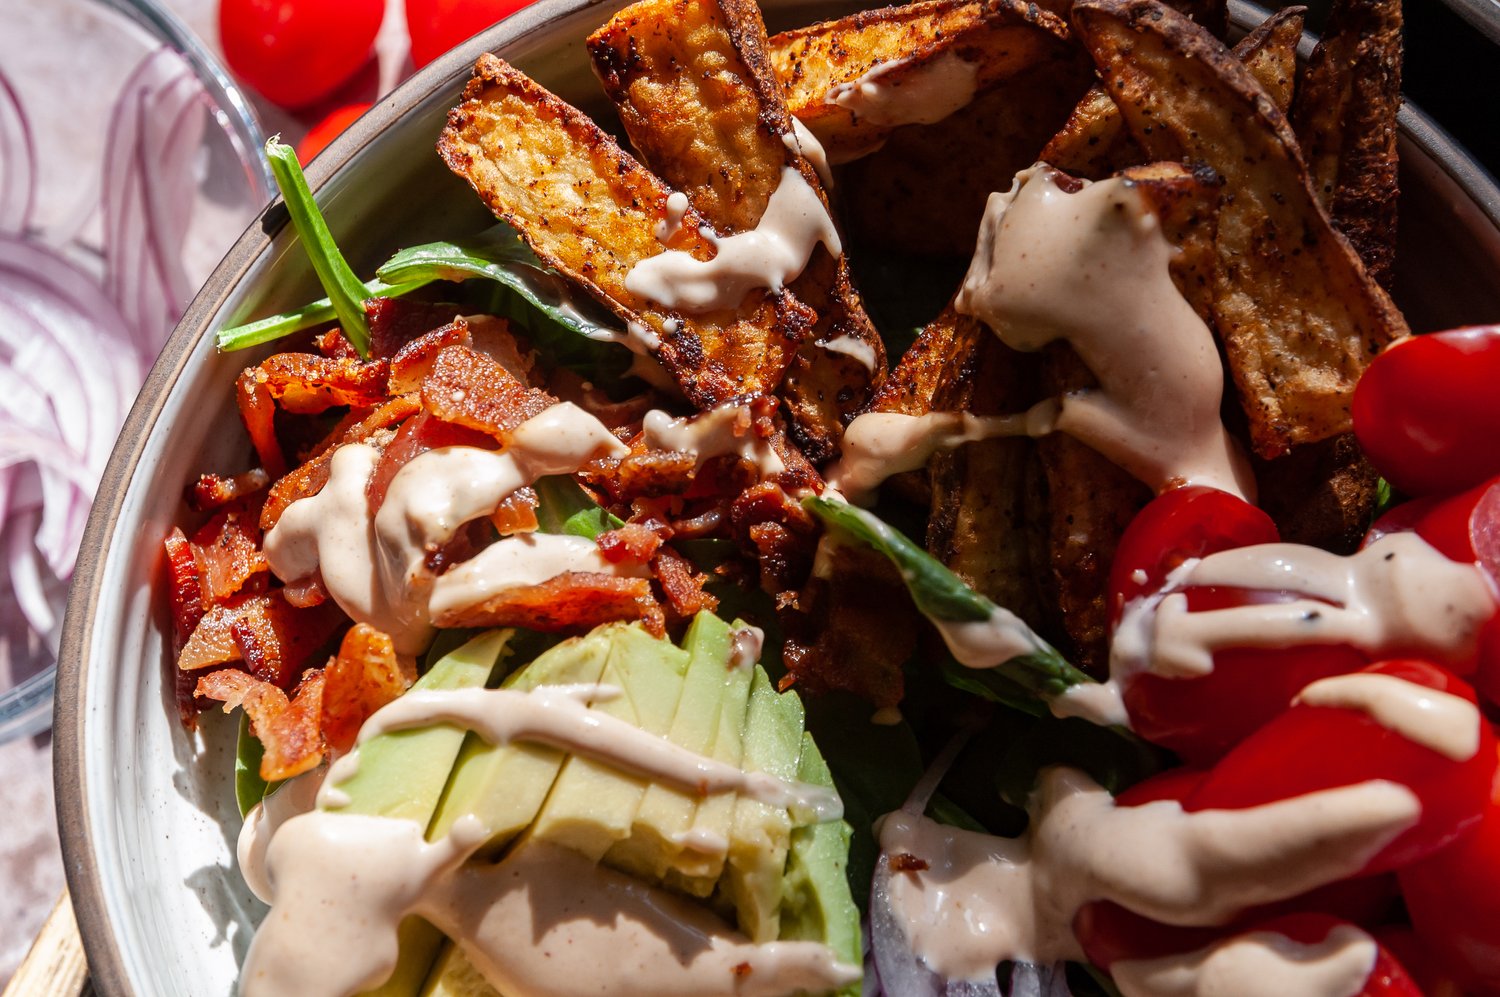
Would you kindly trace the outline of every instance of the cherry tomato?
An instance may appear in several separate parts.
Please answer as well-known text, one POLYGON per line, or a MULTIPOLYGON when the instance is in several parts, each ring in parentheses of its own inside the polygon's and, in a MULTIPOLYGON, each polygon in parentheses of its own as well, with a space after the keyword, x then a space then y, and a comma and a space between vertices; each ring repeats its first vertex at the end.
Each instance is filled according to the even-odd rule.
POLYGON ((476 34, 528 5, 531 0, 404 0, 414 66, 419 68, 476 34))
POLYGON ((368 103, 353 103, 336 109, 311 128, 296 148, 298 159, 305 167, 320 152, 372 106, 368 103))
POLYGON ((271 102, 288 109, 302 108, 324 98, 353 76, 368 59, 385 11, 385 0, 221 0, 219 10, 220 37, 226 60, 238 76, 271 102))
MULTIPOLYGON (((1422 806, 1418 820, 1373 856, 1362 872, 1369 874, 1399 868, 1432 854, 1474 826, 1485 812, 1496 770, 1495 739, 1487 723, 1479 722, 1479 750, 1470 758, 1457 761, 1382 725, 1366 711, 1347 708, 1298 704, 1286 710, 1220 760, 1184 802, 1185 810, 1240 809, 1288 799, 1316 791, 1376 780, 1395 782, 1412 790, 1422 806)), ((1434 664, 1412 660, 1398 660, 1371 665, 1365 672, 1393 676, 1476 703, 1475 693, 1462 680, 1434 664)))
POLYGON ((1484 326, 1418 336, 1400 342, 1375 358, 1357 384, 1352 404, 1353 427, 1360 444, 1381 474, 1401 491, 1415 495, 1456 492, 1500 474, 1500 396, 1494 389, 1500 381, 1500 326, 1484 326))
POLYGON ((1472 991, 1500 995, 1500 784, 1492 788, 1490 803, 1474 831, 1435 855, 1398 873, 1414 929, 1437 970, 1453 977, 1472 991))

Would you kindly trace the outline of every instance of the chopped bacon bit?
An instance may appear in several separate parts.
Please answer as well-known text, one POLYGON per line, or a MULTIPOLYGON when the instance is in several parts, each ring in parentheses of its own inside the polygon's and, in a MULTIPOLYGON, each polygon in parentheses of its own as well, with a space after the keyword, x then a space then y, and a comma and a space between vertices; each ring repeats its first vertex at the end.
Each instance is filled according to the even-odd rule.
POLYGON ((453 565, 468 560, 493 541, 493 532, 487 519, 476 519, 460 527, 451 539, 440 547, 426 549, 424 556, 424 567, 434 575, 440 575, 453 565))
POLYGON ((539 501, 536 491, 531 486, 525 486, 507 496, 490 516, 490 521, 500 535, 505 536, 535 532, 540 526, 536 513, 539 501))
POLYGON ((199 578, 199 568, 190 543, 181 529, 174 527, 163 541, 166 557, 169 599, 174 628, 175 648, 180 651, 198 626, 205 612, 199 578))
POLYGON ((583 632, 603 623, 625 620, 642 620, 652 633, 664 633, 664 613, 652 595, 649 580, 642 578, 625 578, 594 572, 568 572, 540 584, 507 589, 476 605, 439 614, 433 621, 439 627, 482 627, 513 626, 545 632, 583 632))
POLYGON ((311 460, 284 476, 272 486, 261 515, 260 524, 263 531, 269 532, 292 502, 319 493, 327 482, 332 455, 338 445, 366 441, 374 434, 418 412, 420 407, 415 398, 404 396, 392 400, 376 408, 362 421, 348 429, 344 434, 311 460))
POLYGON ((286 471, 286 462, 275 428, 275 403, 264 374, 257 368, 246 368, 236 382, 238 408, 261 466, 272 479, 280 478, 286 471))
POLYGON ((924 871, 930 868, 930 864, 925 860, 909 853, 902 853, 890 856, 888 862, 892 872, 915 872, 924 871))
POLYGON ((315 346, 321 355, 334 359, 358 359, 358 352, 343 334, 341 329, 333 328, 315 338, 315 346))
POLYGON ((664 539, 658 530, 641 523, 627 523, 619 528, 601 533, 597 539, 597 544, 603 557, 612 563, 618 563, 629 560, 644 564, 650 561, 662 544, 664 539))
POLYGON ((471 341, 467 321, 461 316, 457 316, 450 323, 425 333, 402 346, 391 358, 388 391, 393 395, 417 392, 440 352, 448 346, 459 345, 469 345, 471 341))
POLYGON ((697 461, 691 454, 673 451, 646 451, 631 454, 617 461, 598 461, 598 472, 590 471, 589 480, 605 490, 617 501, 628 501, 636 498, 683 494, 692 485, 697 461))
POLYGON ((281 689, 241 671, 231 669, 217 671, 204 676, 195 687, 198 695, 223 702, 226 713, 238 706, 243 708, 250 719, 252 733, 261 741, 264 751, 260 767, 260 777, 269 782, 287 779, 312 769, 320 763, 324 754, 324 741, 320 726, 325 675, 319 669, 305 675, 291 698, 281 689))
POLYGON ((322 579, 320 572, 316 571, 307 578, 287 583, 280 590, 289 604, 298 608, 309 608, 323 604, 331 598, 322 579))
POLYGON ((508 321, 496 316, 480 314, 466 317, 474 349, 494 359, 519 381, 529 386, 534 384, 533 374, 536 362, 536 355, 523 340, 514 333, 508 321))
POLYGON ((662 546, 652 562, 655 575, 662 588, 670 607, 678 618, 689 618, 702 611, 714 611, 718 605, 718 599, 704 589, 708 577, 700 572, 684 557, 671 547, 662 546))
POLYGON ((408 684, 399 665, 391 637, 369 625, 361 623, 350 629, 345 635, 337 654, 332 658, 324 670, 326 681, 322 699, 321 727, 327 743, 340 753, 352 749, 361 725, 378 709, 399 697, 406 689, 408 684))
POLYGON ((421 454, 434 449, 452 446, 468 446, 495 450, 496 442, 487 435, 434 418, 424 411, 419 411, 404 423, 384 450, 366 487, 366 494, 372 517, 379 511, 391 482, 402 467, 421 454))
POLYGON ((243 660, 243 654, 234 639, 233 625, 239 617, 250 611, 251 606, 269 601, 269 597, 256 595, 235 598, 222 605, 212 607, 203 615, 179 654, 178 667, 180 671, 193 671, 243 660))
POLYGON ((733 975, 738 978, 744 978, 749 976, 753 973, 753 968, 749 962, 742 962, 735 965, 732 970, 733 975))
POLYGON ((201 475, 191 488, 188 497, 190 506, 199 511, 209 511, 258 493, 269 485, 270 477, 263 469, 256 468, 228 478, 210 473, 201 475))
POLYGON ((544 391, 528 388, 497 361, 486 355, 464 346, 450 346, 441 351, 421 386, 422 405, 428 412, 439 419, 489 434, 503 444, 508 442, 511 432, 523 422, 537 415, 555 403, 555 399, 544 391))
POLYGON ((395 426, 420 411, 420 403, 415 397, 408 395, 394 398, 373 409, 353 410, 321 441, 310 452, 310 456, 317 456, 346 443, 367 441, 381 431, 395 426))
POLYGON ((213 606, 241 591, 253 576, 270 570, 261 548, 262 536, 258 524, 261 501, 257 495, 223 508, 192 536, 191 547, 197 566, 203 606, 213 606))
POLYGON ((618 401, 611 399, 607 393, 582 378, 576 371, 561 366, 552 373, 547 382, 547 390, 563 401, 572 402, 591 414, 612 430, 626 429, 631 437, 640 432, 642 421, 647 413, 660 405, 661 399, 654 391, 646 391, 618 401))
POLYGON ((388 362, 384 360, 368 361, 328 358, 305 353, 284 353, 271 356, 254 369, 253 376, 288 413, 315 414, 336 406, 374 406, 387 400, 388 362))
POLYGON ((230 632, 249 672, 257 678, 284 688, 290 687, 318 652, 325 648, 338 630, 347 622, 347 618, 337 606, 329 603, 310 608, 293 607, 278 589, 265 599, 247 603, 245 609, 230 623, 230 632))
POLYGON ((431 303, 404 298, 376 298, 366 301, 365 306, 371 341, 371 356, 378 359, 388 359, 394 357, 402 347, 430 331, 451 323, 458 314, 458 306, 451 304, 431 303))

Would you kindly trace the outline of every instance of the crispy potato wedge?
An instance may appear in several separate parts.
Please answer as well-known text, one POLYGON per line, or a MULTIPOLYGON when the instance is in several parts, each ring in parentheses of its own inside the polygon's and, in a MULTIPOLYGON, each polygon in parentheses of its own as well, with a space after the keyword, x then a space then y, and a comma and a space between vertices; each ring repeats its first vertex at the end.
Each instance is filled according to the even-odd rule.
POLYGON ((1402 34, 1402 0, 1334 0, 1321 41, 1304 70, 1292 116, 1293 126, 1309 168, 1313 189, 1331 215, 1336 227, 1349 239, 1374 279, 1389 289, 1394 261, 1398 195, 1396 118, 1401 104, 1402 34))
MULTIPOLYGON (((543 261, 578 282, 626 323, 640 323, 661 337, 658 355, 693 403, 704 408, 743 393, 775 389, 796 346, 811 330, 815 315, 789 295, 753 290, 736 309, 680 316, 625 289, 625 277, 634 265, 665 250, 654 231, 666 214, 670 188, 638 163, 584 115, 497 57, 487 54, 478 61, 462 102, 451 111, 437 148, 451 170, 467 179, 495 215, 513 226, 543 261)), ((670 245, 702 259, 711 258, 715 249, 701 228, 705 224, 698 212, 688 209, 670 245)))
MULTIPOLYGON (((810 186, 821 192, 821 182, 811 163, 801 154, 780 87, 769 67, 766 35, 758 7, 748 0, 645 0, 623 10, 590 37, 588 44, 597 72, 645 164, 688 198, 693 207, 722 235, 755 228, 787 168, 796 169, 810 186)), ((794 438, 815 463, 835 456, 845 422, 868 404, 885 372, 884 344, 866 315, 843 258, 835 258, 820 245, 806 269, 786 290, 817 313, 812 335, 800 345, 786 375, 782 392, 791 415, 794 438), (824 348, 829 341, 851 350, 860 357, 824 348)))
POLYGON ((771 38, 771 62, 776 75, 786 89, 788 107, 822 143, 831 163, 847 162, 877 149, 897 124, 934 123, 968 103, 973 96, 1050 58, 1067 58, 1067 28, 1058 16, 1021 0, 926 0, 918 3, 883 8, 787 32, 771 38))
MULTIPOLYGON (((1125 126, 1124 118, 1102 84, 1095 84, 1078 104, 1063 127, 1047 144, 1039 159, 1071 174, 1090 180, 1103 179, 1130 166, 1145 162, 1147 157, 1125 126)), ((1296 67, 1296 49, 1303 29, 1306 7, 1288 7, 1270 16, 1235 45, 1233 52, 1262 86, 1283 113, 1291 103, 1296 67)))
POLYGON ((1368 527, 1377 498, 1378 475, 1367 460, 1352 433, 1345 433, 1320 442, 1295 447, 1288 455, 1269 461, 1252 461, 1259 488, 1259 502, 1275 522, 1284 541, 1315 546, 1341 553, 1351 553, 1357 549, 1368 527))
POLYGON ((1227 186, 1215 241, 1220 264, 1214 290, 1214 315, 1257 454, 1269 458, 1284 454, 1294 445, 1326 439, 1349 429, 1349 404, 1355 381, 1376 351, 1408 332, 1403 318, 1316 201, 1288 122, 1259 84, 1227 49, 1187 18, 1152 0, 1077 0, 1073 13, 1074 24, 1099 66, 1103 80, 1141 146, 1157 159, 1206 161, 1224 176, 1227 186))
POLYGON ((875 245, 909 252, 966 257, 972 254, 987 198, 992 191, 1007 189, 1016 173, 1034 163, 1039 148, 1056 132, 1094 76, 1088 60, 1057 58, 1028 69, 976 98, 970 106, 936 124, 907 126, 894 130, 883 148, 842 168, 839 179, 845 219, 853 237, 862 245, 875 245))

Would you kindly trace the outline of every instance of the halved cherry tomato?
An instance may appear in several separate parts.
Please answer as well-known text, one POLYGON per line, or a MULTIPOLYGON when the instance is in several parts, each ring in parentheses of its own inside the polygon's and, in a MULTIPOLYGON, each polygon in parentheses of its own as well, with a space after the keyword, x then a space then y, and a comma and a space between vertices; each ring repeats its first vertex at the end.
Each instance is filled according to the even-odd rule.
POLYGON ((1456 492, 1500 474, 1500 395, 1494 388, 1500 381, 1500 326, 1482 326, 1422 335, 1399 342, 1375 358, 1357 384, 1352 403, 1353 428, 1358 439, 1375 468, 1400 491, 1415 495, 1456 492))
MULTIPOLYGON (((1422 806, 1418 820, 1373 856, 1362 873, 1371 874, 1408 865, 1436 852, 1479 822, 1487 807, 1496 770, 1495 739, 1487 723, 1480 719, 1478 751, 1466 760, 1455 760, 1390 729, 1362 710, 1299 703, 1282 713, 1223 757, 1183 803, 1187 811, 1246 808, 1376 779, 1390 781, 1410 788, 1422 806)), ((1463 681, 1437 665, 1415 660, 1384 661, 1363 670, 1368 673, 1388 675, 1476 702, 1474 691, 1463 681)))
POLYGON ((290 109, 302 108, 324 98, 352 77, 369 57, 385 11, 385 0, 220 0, 219 24, 222 47, 227 61, 237 75, 272 103, 290 109))
POLYGON ((528 5, 531 0, 404 0, 413 62, 419 68, 491 25, 528 5))
POLYGON ((305 166, 320 152, 373 105, 367 103, 353 103, 336 109, 311 128, 301 141, 297 144, 296 150, 299 161, 305 166))
POLYGON ((1500 785, 1495 786, 1481 821, 1473 832, 1426 860, 1399 871, 1399 878, 1414 928, 1438 973, 1451 976, 1475 993, 1500 994, 1500 785))

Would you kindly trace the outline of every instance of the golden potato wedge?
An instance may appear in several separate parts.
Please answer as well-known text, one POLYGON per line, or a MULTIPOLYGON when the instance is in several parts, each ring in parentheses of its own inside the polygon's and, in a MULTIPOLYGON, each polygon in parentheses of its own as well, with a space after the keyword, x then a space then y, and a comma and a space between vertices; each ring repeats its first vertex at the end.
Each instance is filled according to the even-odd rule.
MULTIPOLYGON (((644 0, 621 11, 588 39, 595 68, 645 165, 686 196, 694 209, 722 235, 755 228, 787 168, 795 169, 827 202, 814 166, 802 155, 780 88, 768 67, 766 34, 758 7, 749 0, 644 0)), ((804 271, 786 290, 817 314, 815 325, 790 362, 782 388, 796 441, 815 464, 835 456, 845 423, 868 404, 885 373, 884 344, 866 314, 843 257, 836 258, 819 245, 804 271)))
MULTIPOLYGON (((478 61, 461 103, 451 111, 437 148, 450 169, 467 179, 495 215, 515 228, 540 259, 585 287, 624 323, 638 323, 661 337, 658 355, 694 404, 704 408, 743 393, 774 390, 797 344, 810 333, 816 315, 789 294, 752 291, 736 309, 693 315, 678 315, 627 290, 624 279, 636 263, 665 251, 654 230, 666 213, 670 188, 638 163, 584 115, 497 57, 487 54, 478 61)), ((704 260, 716 251, 702 230, 703 217, 689 208, 670 245, 704 260)))
POLYGON ((1321 41, 1304 70, 1292 115, 1293 126, 1309 168, 1313 189, 1330 214, 1336 227, 1349 239, 1374 279, 1389 289, 1394 261, 1398 195, 1396 118, 1401 104, 1402 33, 1402 0, 1334 0, 1321 41))
POLYGON ((934 410, 936 397, 945 381, 951 382, 962 378, 964 368, 972 363, 979 344, 993 334, 976 318, 958 313, 951 301, 941 313, 927 325, 903 355, 884 383, 872 407, 876 411, 920 416, 934 410))
POLYGON ((1352 433, 1345 433, 1320 442, 1295 447, 1289 454, 1269 461, 1253 460, 1259 491, 1259 502, 1276 523, 1285 542, 1311 545, 1341 553, 1350 553, 1356 550, 1368 527, 1377 498, 1378 475, 1366 459, 1352 433))
POLYGON ((969 102, 976 94, 1048 59, 1066 56, 1068 33, 1060 17, 1022 0, 926 0, 918 3, 872 10, 771 37, 771 62, 776 75, 786 89, 789 109, 818 137, 832 162, 846 162, 879 148, 895 125, 936 122, 969 102))
MULTIPOLYGON (((1102 84, 1095 84, 1078 104, 1061 130, 1048 142, 1039 159, 1071 174, 1087 179, 1103 179, 1127 167, 1144 162, 1148 158, 1126 128, 1122 114, 1102 84)), ((1233 51, 1284 113, 1290 104, 1295 77, 1297 45, 1303 29, 1306 7, 1288 7, 1270 16, 1235 45, 1233 51)))
POLYGON ((1009 188, 1015 173, 1035 163, 1038 150, 1057 130, 1094 76, 1087 58, 1050 59, 996 86, 963 110, 933 125, 912 125, 895 129, 882 149, 843 167, 839 176, 843 215, 857 243, 932 255, 971 256, 989 193, 1009 188))
POLYGON ((1355 381, 1376 351, 1408 332, 1403 318, 1316 201, 1288 122, 1257 81, 1218 41, 1187 18, 1153 0, 1078 0, 1073 9, 1073 24, 1099 65, 1102 79, 1140 145, 1154 158, 1205 161, 1225 177, 1227 187, 1215 241, 1220 266, 1214 288, 1214 314, 1256 453, 1268 458, 1284 454, 1294 445, 1326 439, 1349 429, 1349 404, 1355 381))

